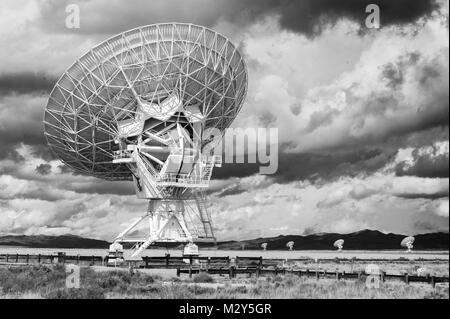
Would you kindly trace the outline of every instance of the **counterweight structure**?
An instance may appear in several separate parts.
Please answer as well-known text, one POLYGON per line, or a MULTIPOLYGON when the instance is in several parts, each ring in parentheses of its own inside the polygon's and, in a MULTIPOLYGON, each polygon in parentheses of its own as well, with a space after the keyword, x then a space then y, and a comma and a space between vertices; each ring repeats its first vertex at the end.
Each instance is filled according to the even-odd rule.
POLYGON ((221 157, 211 153, 211 130, 223 134, 239 112, 247 92, 247 73, 245 64, 237 48, 225 37, 207 28, 190 24, 169 23, 146 26, 125 32, 107 40, 92 49, 73 64, 59 79, 50 96, 44 115, 45 135, 50 147, 66 164, 79 172, 110 180, 123 180, 132 179, 137 196, 149 201, 147 212, 116 237, 115 243, 133 243, 136 249, 133 256, 137 257, 153 242, 190 242, 204 240, 214 240, 214 233, 204 193, 209 184, 214 167, 221 166, 221 157), (144 237, 134 238, 130 235, 145 222, 149 227, 144 237))

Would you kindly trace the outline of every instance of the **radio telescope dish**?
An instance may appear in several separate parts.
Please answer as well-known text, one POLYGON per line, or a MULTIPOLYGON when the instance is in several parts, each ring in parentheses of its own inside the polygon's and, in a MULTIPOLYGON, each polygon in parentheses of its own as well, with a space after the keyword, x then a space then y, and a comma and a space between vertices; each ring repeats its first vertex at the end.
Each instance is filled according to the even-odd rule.
POLYGON ((293 249, 294 245, 294 241, 289 241, 290 242, 287 242, 286 246, 291 252, 293 249))
POLYGON ((267 249, 268 243, 262 243, 261 246, 262 249, 265 250, 267 249))
POLYGON ((407 252, 411 252, 413 248, 413 246, 415 239, 413 236, 407 236, 409 237, 405 237, 401 242, 401 246, 407 248, 407 252))
POLYGON ((137 196, 149 200, 148 212, 117 237, 115 242, 132 242, 139 246, 136 256, 155 241, 191 242, 195 239, 214 237, 202 190, 208 187, 213 168, 221 165, 221 157, 210 154, 211 139, 209 134, 214 130, 222 134, 235 118, 242 106, 247 90, 247 73, 245 64, 237 48, 225 37, 210 29, 190 24, 166 23, 146 26, 123 32, 103 42, 90 50, 65 71, 52 90, 45 110, 44 125, 45 135, 50 148, 63 162, 78 172, 109 180, 133 180, 137 196), (145 218, 150 218, 150 228, 148 237, 137 240, 124 238, 145 218))
POLYGON ((339 239, 335 241, 333 245, 336 248, 338 248, 338 251, 342 251, 344 245, 344 241, 343 239, 339 239))

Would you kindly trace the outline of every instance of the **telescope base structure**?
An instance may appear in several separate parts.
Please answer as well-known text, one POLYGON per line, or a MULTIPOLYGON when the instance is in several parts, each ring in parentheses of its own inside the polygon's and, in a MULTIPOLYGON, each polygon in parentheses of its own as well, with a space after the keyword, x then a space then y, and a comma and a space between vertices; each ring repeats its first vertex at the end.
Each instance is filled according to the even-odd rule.
POLYGON ((136 258, 140 256, 148 247, 156 242, 178 243, 193 243, 194 241, 211 242, 215 243, 215 239, 210 219, 206 211, 204 202, 200 199, 196 197, 194 210, 196 210, 197 214, 191 214, 187 212, 188 204, 188 200, 180 199, 158 199, 150 200, 148 211, 140 217, 126 229, 115 238, 114 243, 120 244, 127 243, 133 244, 134 251, 131 257, 136 258), (143 238, 127 238, 126 236, 130 234, 146 221, 148 230, 147 235, 143 238), (197 235, 202 234, 203 236, 197 235))

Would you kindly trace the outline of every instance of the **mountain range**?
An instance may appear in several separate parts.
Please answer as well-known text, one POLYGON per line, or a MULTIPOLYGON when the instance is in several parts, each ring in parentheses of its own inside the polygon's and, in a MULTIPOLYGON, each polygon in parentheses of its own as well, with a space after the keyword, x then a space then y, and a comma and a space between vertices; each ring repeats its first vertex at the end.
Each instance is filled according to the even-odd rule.
MULTIPOLYGON (((361 231, 346 234, 332 233, 323 233, 307 235, 282 235, 275 237, 238 241, 231 241, 218 243, 219 249, 242 249, 242 244, 247 249, 261 249, 261 243, 267 243, 267 250, 285 250, 287 242, 294 241, 294 250, 326 250, 335 249, 332 244, 339 239, 344 239, 344 250, 387 250, 402 249, 400 245, 401 240, 407 236, 404 235, 390 233, 386 234, 375 230, 363 230, 361 231)), ((449 233, 440 232, 438 233, 431 233, 415 235, 414 249, 421 250, 449 250, 449 233)))
MULTIPOLYGON (((390 233, 386 234, 375 230, 363 230, 361 231, 346 234, 330 233, 322 233, 307 235, 282 235, 274 237, 259 238, 239 241, 223 241, 217 243, 218 249, 228 250, 255 249, 261 249, 261 243, 267 243, 267 250, 286 250, 286 242, 294 241, 294 250, 328 250, 333 249, 333 243, 338 239, 345 239, 344 250, 386 250, 401 249, 400 244, 401 240, 407 236, 403 235, 390 233)), ((73 235, 51 236, 38 235, 34 236, 16 235, 9 235, 7 236, 0 236, 0 246, 18 246, 34 248, 76 248, 107 249, 110 243, 103 240, 85 238, 73 235)), ((440 232, 415 235, 414 249, 421 250, 449 250, 449 232, 440 232)), ((162 244, 158 246, 169 246, 174 247, 179 244, 162 244)), ((198 243, 200 247, 211 246, 211 244, 198 243)))

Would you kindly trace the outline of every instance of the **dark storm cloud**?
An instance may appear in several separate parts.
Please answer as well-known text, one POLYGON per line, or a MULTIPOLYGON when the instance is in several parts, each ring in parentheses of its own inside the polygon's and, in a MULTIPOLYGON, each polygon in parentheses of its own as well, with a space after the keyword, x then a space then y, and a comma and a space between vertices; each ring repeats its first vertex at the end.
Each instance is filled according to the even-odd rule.
POLYGON ((334 118, 339 112, 335 110, 330 110, 326 112, 315 112, 311 115, 309 124, 307 128, 306 129, 307 132, 311 132, 320 127, 324 125, 328 125, 331 124, 334 118))
POLYGON ((402 162, 396 165, 395 171, 397 176, 414 176, 428 178, 449 178, 449 154, 443 154, 435 155, 432 153, 424 154, 420 154, 416 149, 413 154, 413 164, 411 165, 408 163, 402 162))
POLYGON ((401 194, 394 194, 398 197, 408 199, 428 199, 432 200, 437 199, 448 198, 449 196, 449 192, 447 189, 447 191, 429 194, 424 193, 414 194, 409 193, 401 194))
POLYGON ((53 152, 50 149, 46 143, 44 144, 32 145, 32 153, 33 155, 46 161, 49 161, 57 159, 57 158, 53 152))
POLYGON ((15 149, 11 148, 7 148, 9 149, 5 149, 1 152, 0 153, 0 160, 10 160, 17 163, 20 163, 26 160, 25 159, 22 155, 20 155, 15 149))
POLYGON ((63 174, 66 173, 75 173, 75 171, 71 168, 68 166, 64 164, 60 164, 62 165, 58 165, 58 169, 61 171, 59 172, 63 174))
POLYGON ((94 181, 90 182, 75 184, 76 183, 71 183, 64 186, 65 189, 74 191, 78 193, 101 194, 127 195, 134 195, 135 193, 132 182, 128 181, 106 181, 98 179, 94 179, 94 181))
POLYGON ((35 169, 36 172, 41 175, 46 175, 50 174, 51 170, 51 165, 47 164, 39 164, 35 169))
POLYGON ((339 19, 346 18, 353 20, 363 26, 367 15, 365 11, 366 6, 370 3, 377 4, 380 8, 381 26, 409 23, 424 15, 429 15, 437 6, 436 2, 431 0, 422 1, 418 0, 413 1, 409 0, 381 0, 370 2, 363 0, 349 0, 345 1, 325 0, 298 1, 293 0, 289 1, 277 1, 273 2, 269 1, 272 5, 271 9, 281 14, 281 25, 289 29, 302 33, 310 35, 320 33, 324 25, 336 23, 339 19))
MULTIPOLYGON (((362 174, 369 174, 385 166, 395 156, 395 151, 390 151, 372 150, 368 149, 337 153, 322 154, 306 153, 301 154, 287 153, 280 152, 279 159, 278 169, 276 173, 270 176, 276 183, 287 183, 298 180, 308 180, 312 181, 321 180, 331 181, 342 176, 356 176, 362 174)), ((213 171, 213 178, 222 179, 226 179, 232 177, 245 177, 259 173, 259 164, 254 164, 224 163, 221 168, 218 168, 213 171)), ((236 192, 241 190, 232 190, 236 192)))
POLYGON ((44 158, 51 159, 46 147, 46 141, 43 132, 43 126, 42 122, 46 99, 46 95, 37 94, 14 94, 0 96, 0 146, 0 159, 6 157, 6 154, 10 154, 22 143, 31 146, 36 154, 40 154, 44 158))
MULTIPOLYGON (((204 0, 156 0, 150 1, 138 0, 129 2, 111 1, 102 0, 98 1, 78 1, 81 13, 81 29, 67 29, 64 25, 66 15, 65 10, 66 5, 74 2, 70 0, 65 1, 55 0, 41 3, 41 24, 48 30, 59 32, 80 32, 92 34, 98 33, 109 34, 123 31, 139 26, 164 22, 188 22, 208 26, 212 26, 222 19, 243 25, 273 14, 279 15, 281 26, 287 29, 310 36, 318 34, 329 24, 333 24, 344 17, 364 25, 367 14, 364 9, 370 2, 363 0, 348 0, 344 1, 326 0, 219 0, 212 1, 204 0)), ((379 5, 381 13, 381 26, 409 23, 414 21, 420 17, 429 15, 437 6, 434 0, 379 0, 374 3, 379 5)))
POLYGON ((0 74, 0 95, 5 95, 13 93, 21 94, 26 93, 49 93, 53 86, 56 81, 56 79, 44 73, 23 72, 19 73, 0 74))
POLYGON ((443 217, 439 216, 440 217, 433 216, 433 214, 429 212, 428 212, 419 218, 421 219, 419 220, 414 223, 414 227, 417 231, 419 233, 442 232, 448 233, 449 229, 448 228, 449 223, 448 222, 448 218, 443 217))

